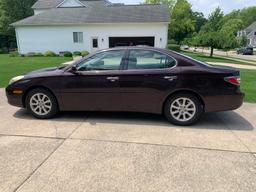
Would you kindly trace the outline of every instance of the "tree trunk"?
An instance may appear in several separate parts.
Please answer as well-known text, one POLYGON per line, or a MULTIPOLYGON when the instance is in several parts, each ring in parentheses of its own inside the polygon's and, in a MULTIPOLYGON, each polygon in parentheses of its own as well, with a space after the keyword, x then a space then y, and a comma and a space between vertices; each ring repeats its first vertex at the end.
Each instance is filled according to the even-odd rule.
POLYGON ((211 46, 210 57, 213 57, 213 54, 214 48, 212 47, 211 46))

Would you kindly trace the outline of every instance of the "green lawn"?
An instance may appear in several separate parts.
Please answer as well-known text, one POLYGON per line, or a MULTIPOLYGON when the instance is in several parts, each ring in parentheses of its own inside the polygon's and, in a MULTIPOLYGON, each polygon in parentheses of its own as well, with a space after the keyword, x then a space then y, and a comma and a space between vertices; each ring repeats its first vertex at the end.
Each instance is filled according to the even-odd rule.
POLYGON ((252 70, 240 69, 241 81, 241 90, 246 93, 245 100, 245 101, 253 103, 256 103, 256 70, 252 70))
POLYGON ((212 57, 199 53, 190 52, 186 51, 182 51, 181 53, 191 57, 198 60, 205 62, 217 62, 224 63, 241 64, 251 65, 255 66, 256 64, 247 63, 246 61, 240 61, 234 60, 231 58, 218 57, 216 56, 212 57))
POLYGON ((11 78, 15 76, 21 75, 34 70, 42 68, 58 66, 62 63, 66 61, 71 60, 71 58, 59 57, 9 57, 9 55, 5 54, 0 54, 0 87, 4 87, 9 84, 8 83, 11 78))

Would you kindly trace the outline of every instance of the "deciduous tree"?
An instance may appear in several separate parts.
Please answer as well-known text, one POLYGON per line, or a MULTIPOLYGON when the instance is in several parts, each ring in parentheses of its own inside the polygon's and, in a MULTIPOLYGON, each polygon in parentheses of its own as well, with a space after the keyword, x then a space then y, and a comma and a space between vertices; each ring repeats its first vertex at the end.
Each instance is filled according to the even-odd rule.
POLYGON ((31 7, 35 2, 37 0, 0 0, 0 35, 4 36, 5 42, 4 43, 5 45, 8 49, 13 46, 14 43, 15 45, 15 34, 14 29, 10 24, 17 21, 29 16, 33 14, 33 11, 31 7))
POLYGON ((195 20, 193 16, 193 13, 191 8, 191 4, 186 0, 177 0, 177 2, 174 7, 172 12, 171 17, 169 32, 169 38, 175 39, 178 43, 179 43, 190 34, 191 35, 195 30, 195 20))

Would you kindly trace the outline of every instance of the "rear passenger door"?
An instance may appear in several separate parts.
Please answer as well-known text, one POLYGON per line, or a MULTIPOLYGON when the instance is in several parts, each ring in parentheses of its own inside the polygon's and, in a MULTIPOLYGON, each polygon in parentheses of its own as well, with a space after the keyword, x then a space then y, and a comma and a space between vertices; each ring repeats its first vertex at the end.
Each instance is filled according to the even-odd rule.
POLYGON ((126 66, 126 70, 120 78, 120 90, 123 94, 123 98, 125 103, 125 107, 127 111, 156 112, 161 112, 162 103, 165 98, 167 92, 174 88, 177 81, 178 75, 177 77, 176 61, 175 59, 165 54, 153 50, 135 49, 130 49, 128 55, 126 66))

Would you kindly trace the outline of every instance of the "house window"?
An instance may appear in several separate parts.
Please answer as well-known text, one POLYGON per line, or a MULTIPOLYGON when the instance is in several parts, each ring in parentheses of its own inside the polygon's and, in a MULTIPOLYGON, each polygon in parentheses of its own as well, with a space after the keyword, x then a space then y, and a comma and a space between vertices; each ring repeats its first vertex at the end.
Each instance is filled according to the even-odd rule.
POLYGON ((255 37, 256 35, 256 30, 254 33, 255 37))
POLYGON ((92 40, 92 44, 93 48, 98 48, 98 38, 93 38, 92 40))
POLYGON ((83 32, 73 32, 73 42, 76 43, 83 43, 83 32))

